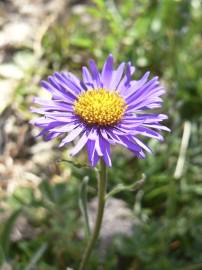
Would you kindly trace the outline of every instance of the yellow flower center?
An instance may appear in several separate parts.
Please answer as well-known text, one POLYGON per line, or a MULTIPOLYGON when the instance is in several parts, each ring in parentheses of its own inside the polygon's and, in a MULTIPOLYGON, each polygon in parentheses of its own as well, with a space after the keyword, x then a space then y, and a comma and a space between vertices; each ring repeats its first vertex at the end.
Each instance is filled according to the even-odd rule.
POLYGON ((91 124, 95 124, 103 126, 115 124, 120 121, 127 107, 127 106, 124 100, 118 93, 114 92, 110 92, 105 89, 102 88, 90 90, 80 95, 74 105, 74 110, 75 114, 81 117, 86 123, 91 124))

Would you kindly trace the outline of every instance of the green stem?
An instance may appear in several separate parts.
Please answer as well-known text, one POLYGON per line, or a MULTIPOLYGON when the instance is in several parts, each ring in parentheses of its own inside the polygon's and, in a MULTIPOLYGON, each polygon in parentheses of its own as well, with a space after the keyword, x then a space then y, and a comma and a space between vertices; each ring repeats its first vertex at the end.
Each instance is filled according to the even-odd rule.
POLYGON ((85 269, 89 259, 94 246, 96 242, 99 235, 100 230, 102 222, 104 212, 105 202, 105 197, 107 181, 107 169, 104 161, 101 158, 100 162, 100 166, 98 182, 98 207, 96 220, 94 229, 92 235, 84 253, 79 269, 79 270, 83 270, 85 269))

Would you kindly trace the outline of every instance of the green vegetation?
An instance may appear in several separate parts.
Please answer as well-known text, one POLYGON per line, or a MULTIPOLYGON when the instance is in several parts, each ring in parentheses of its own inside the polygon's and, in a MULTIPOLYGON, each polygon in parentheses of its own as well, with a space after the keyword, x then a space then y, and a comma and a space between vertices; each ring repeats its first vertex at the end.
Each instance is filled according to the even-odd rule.
MULTIPOLYGON (((141 178, 143 172, 146 177, 145 185, 138 191, 121 191, 114 196, 125 201, 138 222, 134 227, 130 236, 124 235, 114 236, 104 259, 104 270, 202 270, 202 180, 201 176, 202 160, 202 37, 200 32, 202 23, 202 4, 200 0, 173 0, 131 1, 95 0, 81 6, 72 5, 68 15, 48 29, 42 40, 42 54, 39 60, 41 64, 40 68, 33 66, 27 73, 27 77, 21 81, 16 90, 15 97, 18 107, 27 121, 34 116, 27 113, 32 95, 38 93, 38 88, 33 83, 33 76, 44 77, 56 70, 68 69, 79 74, 81 66, 91 57, 95 58, 101 66, 105 58, 111 51, 117 62, 130 60, 136 67, 136 78, 149 69, 153 75, 159 75, 167 90, 163 111, 170 116, 166 123, 173 132, 166 134, 163 144, 149 139, 148 143, 152 148, 155 155, 148 156, 146 160, 138 160, 129 153, 119 148, 113 150, 113 166, 109 173, 109 185, 111 189, 117 184, 130 185, 141 178)), ((79 206, 79 194, 81 181, 86 175, 90 176, 88 191, 89 200, 95 196, 96 181, 94 172, 85 167, 74 166, 74 163, 57 162, 58 159, 67 159, 66 149, 61 152, 54 146, 54 156, 51 161, 52 166, 57 166, 58 170, 37 168, 37 176, 43 180, 38 187, 18 187, 11 196, 4 197, 4 205, 14 213, 4 223, 0 224, 0 263, 8 262, 16 270, 63 270, 69 267, 77 270, 81 258, 85 243, 78 231, 85 228, 81 221, 81 214, 79 206), (29 237, 15 242, 10 241, 9 237, 17 219, 22 213, 27 219, 33 231, 29 237), (68 181, 54 181, 52 171, 59 171, 55 178, 60 174, 68 178, 68 181)), ((90 260, 89 270, 97 270, 99 246, 90 260)), ((84 153, 75 161, 82 164, 86 162, 86 158, 84 153)))

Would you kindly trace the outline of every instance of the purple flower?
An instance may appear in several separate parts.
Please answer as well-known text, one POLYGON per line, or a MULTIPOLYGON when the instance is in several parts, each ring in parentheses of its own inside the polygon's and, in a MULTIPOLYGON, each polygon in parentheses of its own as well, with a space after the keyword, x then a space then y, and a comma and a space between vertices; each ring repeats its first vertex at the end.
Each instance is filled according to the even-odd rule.
POLYGON ((41 81, 42 87, 52 95, 52 100, 47 100, 35 97, 34 102, 42 107, 32 108, 32 111, 42 115, 42 116, 30 122, 43 130, 38 134, 43 136, 46 141, 57 137, 63 135, 60 146, 66 145, 76 139, 78 139, 70 154, 74 156, 86 146, 91 166, 95 166, 100 158, 103 158, 107 166, 111 166, 110 149, 110 145, 118 144, 127 148, 131 151, 139 158, 145 158, 145 152, 151 152, 151 149, 139 138, 142 136, 163 140, 163 138, 156 130, 170 130, 159 123, 168 117, 163 114, 148 113, 151 109, 155 109, 161 107, 162 99, 159 97, 165 93, 163 88, 159 83, 158 76, 148 80, 149 72, 146 72, 140 80, 132 80, 132 76, 135 70, 131 63, 122 63, 114 70, 112 55, 109 55, 103 66, 101 73, 98 70, 96 63, 92 60, 89 61, 89 69, 83 66, 82 73, 82 81, 70 72, 55 72, 53 76, 49 76, 47 81, 41 81))

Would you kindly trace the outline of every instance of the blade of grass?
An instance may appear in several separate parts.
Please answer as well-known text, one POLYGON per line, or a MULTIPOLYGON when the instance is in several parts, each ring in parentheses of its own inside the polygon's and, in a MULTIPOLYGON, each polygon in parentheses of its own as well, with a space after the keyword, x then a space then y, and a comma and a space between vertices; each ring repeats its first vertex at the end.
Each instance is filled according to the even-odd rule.
POLYGON ((89 238, 90 234, 90 230, 88 214, 87 203, 87 189, 89 178, 88 176, 85 176, 81 184, 79 198, 79 206, 84 219, 85 225, 85 229, 87 238, 89 238))
POLYGON ((21 212, 21 209, 17 209, 19 210, 14 211, 8 219, 5 224, 3 228, 3 230, 1 234, 0 245, 3 252, 6 257, 9 255, 10 237, 13 227, 18 217, 21 212))
POLYGON ((32 257, 29 263, 25 268, 24 270, 34 270, 34 268, 40 259, 43 255, 45 251, 46 251, 48 246, 47 243, 45 243, 40 246, 40 247, 32 257))

